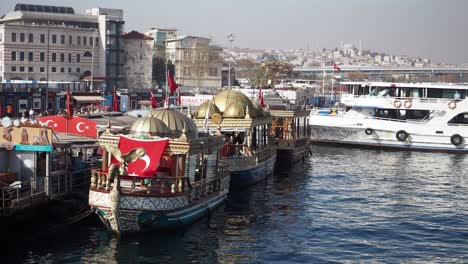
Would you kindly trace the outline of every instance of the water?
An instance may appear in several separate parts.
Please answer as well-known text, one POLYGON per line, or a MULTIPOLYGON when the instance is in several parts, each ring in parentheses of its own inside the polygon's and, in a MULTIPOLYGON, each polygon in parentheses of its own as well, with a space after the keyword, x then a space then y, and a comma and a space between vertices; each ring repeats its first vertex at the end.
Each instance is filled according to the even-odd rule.
POLYGON ((107 233, 100 224, 93 222, 71 226, 68 231, 51 234, 49 238, 41 238, 14 248, 9 255, 11 261, 33 263, 196 263, 292 263, 375 262, 395 263, 468 262, 468 196, 467 174, 468 155, 395 151, 382 151, 314 146, 313 154, 303 170, 298 167, 287 175, 276 175, 242 193, 230 194, 228 202, 213 213, 210 218, 206 218, 185 229, 175 233, 143 235, 118 239, 107 233))

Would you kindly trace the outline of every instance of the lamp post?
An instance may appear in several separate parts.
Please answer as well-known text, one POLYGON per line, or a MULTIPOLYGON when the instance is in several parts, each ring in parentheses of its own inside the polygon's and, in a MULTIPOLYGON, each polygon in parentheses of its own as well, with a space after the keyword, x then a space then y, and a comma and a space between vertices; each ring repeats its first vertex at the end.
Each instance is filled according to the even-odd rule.
POLYGON ((232 45, 235 38, 235 35, 232 33, 227 36, 228 40, 230 43, 230 56, 228 72, 228 86, 230 89, 231 85, 231 70, 232 56, 232 45))
POLYGON ((47 24, 47 49, 46 68, 46 81, 45 100, 44 112, 48 112, 48 99, 49 73, 49 58, 50 40, 50 22, 48 19, 47 24))
POLYGON ((94 60, 95 48, 96 44, 97 44, 95 35, 96 33, 96 29, 92 28, 94 29, 90 29, 93 31, 92 40, 93 45, 92 49, 91 66, 91 76, 90 91, 93 91, 93 85, 94 65, 94 60))

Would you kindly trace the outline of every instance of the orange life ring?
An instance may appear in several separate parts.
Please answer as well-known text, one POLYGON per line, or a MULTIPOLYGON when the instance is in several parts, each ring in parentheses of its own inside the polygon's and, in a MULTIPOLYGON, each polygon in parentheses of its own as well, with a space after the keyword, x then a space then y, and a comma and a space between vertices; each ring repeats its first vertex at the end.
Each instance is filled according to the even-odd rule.
POLYGON ((397 101, 394 101, 394 107, 396 108, 400 108, 401 106, 401 102, 399 100, 395 100, 397 101))
POLYGON ((454 101, 450 101, 448 104, 449 109, 453 109, 452 110, 456 108, 456 102, 454 101))
POLYGON ((404 104, 405 108, 411 108, 412 106, 412 102, 410 101, 405 101, 404 104))

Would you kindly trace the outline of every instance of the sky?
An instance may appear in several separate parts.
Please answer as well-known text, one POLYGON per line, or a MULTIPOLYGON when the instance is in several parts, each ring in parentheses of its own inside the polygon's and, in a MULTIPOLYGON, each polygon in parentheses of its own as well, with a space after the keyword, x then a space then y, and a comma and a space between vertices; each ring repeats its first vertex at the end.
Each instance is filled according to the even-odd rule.
POLYGON ((44 0, 0 0, 0 14, 5 14, 13 10, 17 2, 24 3, 54 5, 74 7, 76 13, 84 13, 85 9, 93 7, 119 8, 124 10, 125 31, 137 30, 143 32, 152 27, 169 28, 176 28, 179 35, 194 35, 213 38, 214 43, 223 46, 230 46, 227 37, 231 32, 235 35, 234 46, 243 48, 290 49, 307 47, 311 50, 340 47, 341 42, 355 44, 357 48, 361 39, 363 48, 378 52, 385 52, 394 55, 405 55, 429 58, 435 61, 455 64, 468 63, 468 0, 291 0, 152 0, 82 0, 78 1, 64 0, 60 1, 44 0))

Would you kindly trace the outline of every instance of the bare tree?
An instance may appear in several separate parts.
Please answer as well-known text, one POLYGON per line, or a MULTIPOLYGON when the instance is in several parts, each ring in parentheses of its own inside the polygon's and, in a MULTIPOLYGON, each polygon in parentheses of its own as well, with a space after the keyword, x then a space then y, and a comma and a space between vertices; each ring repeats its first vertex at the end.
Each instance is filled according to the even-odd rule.
POLYGON ((368 80, 368 75, 360 71, 355 71, 348 73, 348 79, 351 81, 363 81, 368 80))

